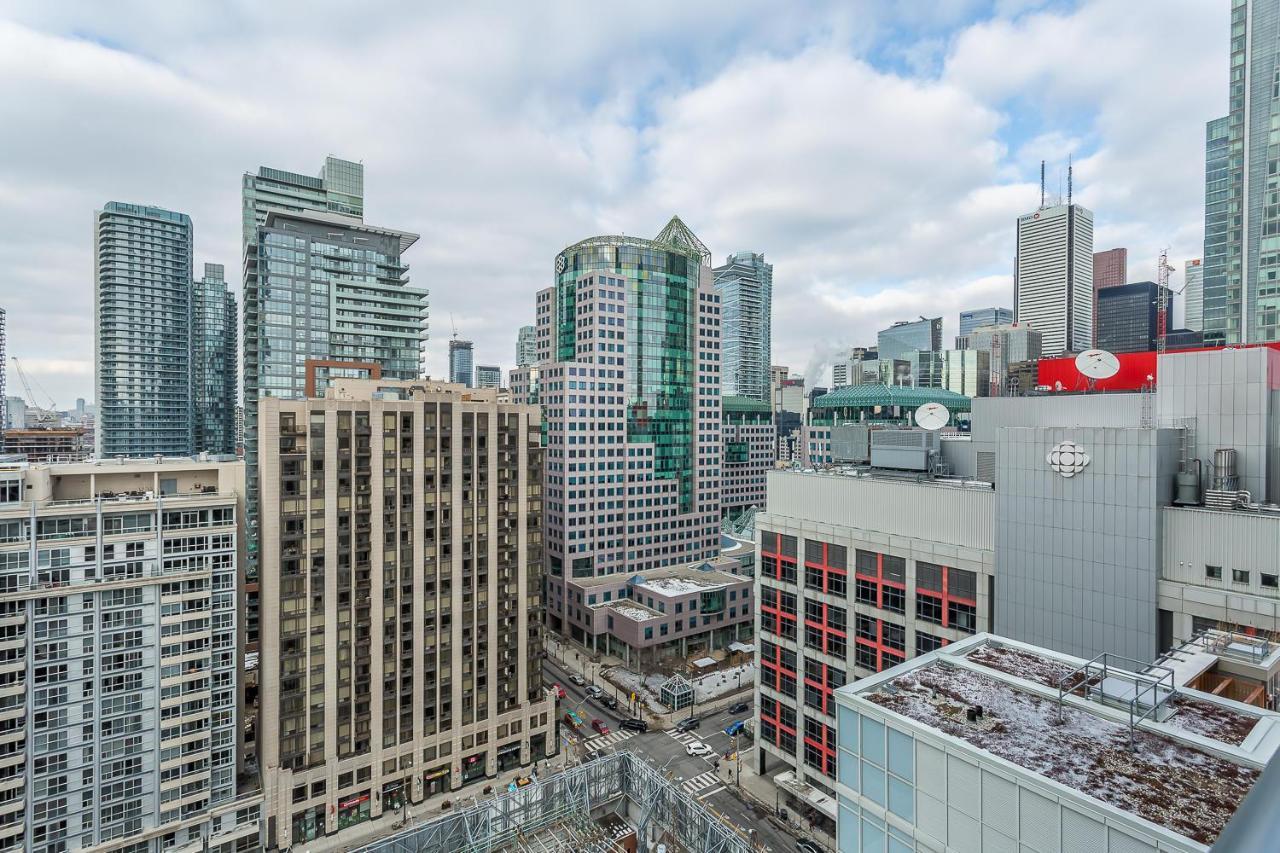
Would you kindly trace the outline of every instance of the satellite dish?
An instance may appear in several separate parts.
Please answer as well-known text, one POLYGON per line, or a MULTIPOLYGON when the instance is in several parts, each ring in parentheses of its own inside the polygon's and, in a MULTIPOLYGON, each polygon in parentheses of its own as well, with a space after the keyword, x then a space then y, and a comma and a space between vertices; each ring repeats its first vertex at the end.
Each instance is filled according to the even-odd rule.
POLYGON ((1075 360, 1075 365, 1081 374, 1092 380, 1105 379, 1112 377, 1119 371, 1120 364, 1116 356, 1108 351, 1097 349, 1089 349, 1079 354, 1075 360))
POLYGON ((930 402, 919 406, 914 413, 914 420, 916 425, 926 430, 935 431, 947 425, 950 415, 949 411, 945 405, 935 402, 930 402))

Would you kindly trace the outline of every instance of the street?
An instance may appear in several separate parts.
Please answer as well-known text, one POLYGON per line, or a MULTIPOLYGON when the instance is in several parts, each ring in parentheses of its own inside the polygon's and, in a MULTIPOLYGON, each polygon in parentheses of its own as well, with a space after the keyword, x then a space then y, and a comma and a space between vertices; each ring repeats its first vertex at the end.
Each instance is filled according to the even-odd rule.
MULTIPOLYGON (((723 732, 731 723, 751 716, 751 710, 733 716, 727 710, 715 712, 701 721, 693 732, 655 731, 640 734, 619 730, 619 714, 609 712, 600 702, 586 698, 584 688, 569 683, 567 674, 555 661, 545 660, 544 675, 548 683, 561 684, 567 695, 560 703, 560 714, 574 708, 586 721, 581 744, 575 744, 573 750, 582 758, 596 752, 606 753, 612 750, 628 750, 664 772, 687 793, 745 833, 754 829, 762 850, 777 853, 796 850, 796 839, 773 825, 768 818, 772 806, 755 811, 749 802, 740 797, 733 785, 721 781, 714 765, 718 759, 724 768, 737 766, 723 758, 734 750, 734 739, 723 732), (705 756, 689 756, 687 746, 698 742, 706 744, 713 751, 705 756), (603 719, 611 731, 609 735, 599 736, 589 726, 593 718, 603 719)), ((748 759, 753 748, 746 745, 748 759)), ((602 682, 601 686, 608 690, 611 686, 602 682)), ((625 696, 620 711, 626 708, 625 696)))

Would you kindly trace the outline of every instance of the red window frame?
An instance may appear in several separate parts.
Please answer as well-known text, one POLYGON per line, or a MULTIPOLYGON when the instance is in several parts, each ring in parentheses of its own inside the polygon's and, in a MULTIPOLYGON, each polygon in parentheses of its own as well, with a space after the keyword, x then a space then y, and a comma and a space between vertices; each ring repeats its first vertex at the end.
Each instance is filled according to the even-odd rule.
POLYGON ((977 611, 977 600, 973 599, 951 595, 949 590, 950 574, 954 567, 940 566, 942 570, 942 592, 922 588, 917 584, 916 595, 938 600, 941 604, 941 626, 945 628, 951 627, 949 616, 949 603, 956 603, 971 606, 977 611))
POLYGON ((778 643, 773 643, 774 656, 770 659, 765 658, 763 648, 761 652, 761 668, 773 677, 772 685, 762 676, 762 685, 767 686, 779 693, 784 693, 781 684, 783 674, 790 676, 793 681, 798 681, 797 672, 784 666, 781 653, 783 649, 778 643))
POLYGON ((835 779, 836 767, 836 750, 835 729, 821 722, 824 738, 820 741, 810 737, 806 731, 803 740, 804 744, 817 750, 822 757, 823 768, 822 772, 830 778, 835 779))
MULTIPOLYGON (((848 568, 841 569, 830 566, 829 561, 829 543, 822 542, 822 562, 818 563, 805 559, 805 568, 813 568, 821 571, 823 579, 822 592, 831 594, 830 579, 832 575, 841 576, 845 578, 846 595, 848 588, 848 568)), ((848 552, 846 548, 846 565, 847 567, 848 552)))
POLYGON ((855 643, 876 650, 877 673, 908 659, 906 651, 899 651, 887 646, 884 641, 885 637, 884 621, 876 617, 876 637, 874 641, 855 634, 855 643))
MULTIPOLYGON (((845 641, 846 655, 848 646, 848 612, 846 608, 846 629, 842 631, 828 625, 830 605, 822 601, 822 616, 821 621, 810 619, 806 612, 805 621, 805 626, 814 628, 821 633, 822 643, 820 651, 829 654, 835 654, 828 649, 830 636, 842 637, 845 641)), ((803 644, 808 647, 807 641, 803 644)))
POLYGON ((762 722, 768 722, 774 726, 775 736, 772 742, 775 746, 782 747, 782 732, 787 732, 794 741, 797 735, 797 727, 788 725, 782 721, 780 712, 781 704, 777 699, 761 696, 760 713, 762 722))
POLYGON ((773 574, 765 574, 763 560, 761 566, 762 577, 770 577, 783 583, 792 583, 801 584, 802 580, 799 575, 799 568, 798 557, 782 555, 780 546, 782 534, 770 531, 766 531, 761 534, 761 557, 770 557, 774 559, 775 570, 773 574), (783 563, 789 563, 794 570, 795 581, 785 579, 783 575, 783 563))
POLYGON ((876 556, 876 572, 874 576, 865 573, 857 569, 856 550, 854 554, 855 580, 860 579, 875 585, 876 593, 875 607, 883 609, 883 590, 885 586, 903 591, 904 602, 906 597, 906 583, 893 581, 884 578, 884 553, 874 552, 876 556))

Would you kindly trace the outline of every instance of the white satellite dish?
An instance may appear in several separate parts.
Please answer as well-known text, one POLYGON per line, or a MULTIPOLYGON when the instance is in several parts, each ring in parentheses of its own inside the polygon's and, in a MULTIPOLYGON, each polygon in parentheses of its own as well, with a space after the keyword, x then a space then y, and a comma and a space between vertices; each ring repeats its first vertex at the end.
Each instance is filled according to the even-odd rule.
POLYGON ((1098 349, 1090 349, 1080 353, 1075 360, 1075 365, 1080 373, 1091 380, 1107 379, 1115 375, 1119 370, 1120 366, 1118 358, 1113 354, 1107 351, 1098 349))
POLYGON ((945 427, 949 421, 950 413, 945 405, 935 402, 930 402, 921 405, 914 411, 914 421, 917 426, 926 430, 935 431, 945 427))

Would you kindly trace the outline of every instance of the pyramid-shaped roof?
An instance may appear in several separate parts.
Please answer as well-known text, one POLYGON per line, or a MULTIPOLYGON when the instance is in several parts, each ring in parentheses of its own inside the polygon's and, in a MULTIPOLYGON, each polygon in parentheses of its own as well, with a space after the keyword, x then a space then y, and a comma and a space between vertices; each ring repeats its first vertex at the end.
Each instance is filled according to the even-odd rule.
POLYGON ((668 244, 692 251, 700 255, 704 265, 710 265, 711 257, 710 251, 706 246, 679 217, 674 215, 655 238, 654 242, 668 244))

